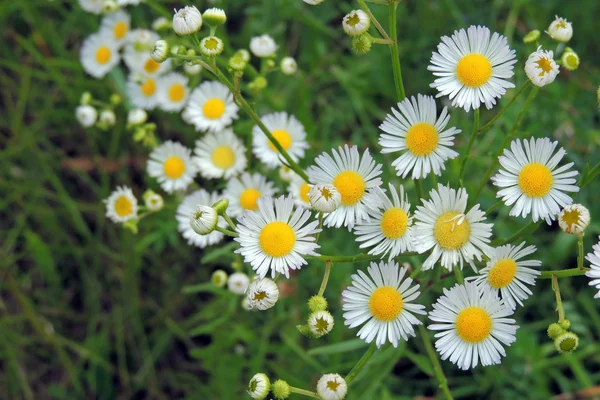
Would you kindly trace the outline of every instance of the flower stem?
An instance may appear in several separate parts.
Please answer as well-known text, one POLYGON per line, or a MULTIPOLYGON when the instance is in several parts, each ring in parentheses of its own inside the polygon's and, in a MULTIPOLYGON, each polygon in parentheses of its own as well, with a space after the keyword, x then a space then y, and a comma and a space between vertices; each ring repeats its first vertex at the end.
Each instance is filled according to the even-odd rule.
POLYGON ((415 188, 419 200, 423 198, 422 191, 421 181, 420 178, 414 180, 415 188))
POLYGON ((398 0, 390 0, 389 8, 390 34, 393 42, 390 46, 392 63, 394 79, 397 97, 399 102, 404 100, 406 96, 402 78, 401 67, 398 50, 397 35, 397 12, 398 0))
POLYGON ((462 185, 463 178, 466 167, 467 161, 469 159, 469 155, 475 140, 479 127, 480 113, 480 109, 478 108, 474 110, 474 121, 473 130, 467 146, 467 148, 462 160, 461 164, 459 177, 459 181, 462 185))
POLYGON ((369 18, 384 39, 391 40, 379 22, 372 13, 369 8, 366 4, 364 0, 358 0, 358 2, 360 6, 363 10, 369 17, 369 18))
POLYGON ((303 389, 298 388, 291 386, 290 387, 290 391, 293 393, 300 394, 309 397, 320 399, 320 397, 316 394, 318 393, 313 392, 303 389))
POLYGON ((499 207, 504 203, 502 202, 504 201, 500 200, 494 204, 489 208, 486 210, 485 215, 489 215, 492 211, 499 207))
POLYGON ((578 267, 580 270, 584 270, 583 262, 584 258, 583 236, 583 233, 579 234, 578 235, 578 256, 577 260, 578 264, 578 267))
POLYGON ((223 213, 223 217, 233 231, 236 231, 236 226, 231 219, 226 213, 223 213))
POLYGON ((464 279, 463 275, 462 270, 458 265, 455 265, 453 269, 454 271, 454 273, 458 283, 462 285, 463 283, 464 285, 464 279))
POLYGON ((326 261, 326 266, 322 282, 319 290, 317 296, 322 296, 326 288, 331 270, 332 264, 331 260, 327 260, 329 261, 326 261))
POLYGON ((557 306, 558 315, 559 317, 558 322, 560 323, 565 319, 564 310, 561 297, 560 290, 558 283, 557 276, 553 274, 552 279, 552 288, 555 293, 557 306))
POLYGON ((231 231, 227 229, 223 228, 219 227, 221 226, 216 226, 215 229, 216 230, 226 235, 233 237, 237 237, 239 236, 237 232, 231 231))
POLYGON ((421 270, 423 266, 423 263, 420 263, 413 271, 410 275, 410 278, 414 278, 418 275, 421 270))
POLYGON ((525 83, 521 86, 517 92, 505 107, 500 110, 489 122, 479 129, 478 133, 482 133, 490 129, 493 124, 509 109, 516 100, 525 90, 532 83, 528 78, 525 83))
POLYGON ((585 275, 585 273, 591 269, 587 268, 582 268, 584 269, 576 268, 561 270, 547 271, 542 271, 538 278, 541 279, 554 279, 554 277, 559 278, 579 276, 585 275))
MULTIPOLYGON (((318 216, 319 226, 318 224, 318 229, 322 230, 323 225, 323 221, 324 217, 323 212, 319 212, 318 216)), ((318 241, 321 231, 320 231, 316 234, 315 238, 315 242, 318 243, 318 241)))
POLYGON ((491 245, 494 246, 504 245, 510 243, 511 243, 522 236, 527 230, 531 229, 531 227, 536 226, 540 223, 540 221, 536 222, 531 221, 531 222, 526 225, 510 237, 506 239, 497 239, 493 241, 492 241, 491 245))
POLYGON ((376 343, 372 342, 370 346, 365 353, 344 379, 349 386, 351 383, 369 360, 377 349, 376 343))
POLYGON ((453 400, 453 397, 449 389, 447 381, 440 363, 434 350, 432 345, 427 331, 423 325, 419 325, 418 327, 420 335, 427 353, 432 363, 434 369, 435 375, 439 385, 439 389, 441 389, 445 396, 446 400, 453 400))

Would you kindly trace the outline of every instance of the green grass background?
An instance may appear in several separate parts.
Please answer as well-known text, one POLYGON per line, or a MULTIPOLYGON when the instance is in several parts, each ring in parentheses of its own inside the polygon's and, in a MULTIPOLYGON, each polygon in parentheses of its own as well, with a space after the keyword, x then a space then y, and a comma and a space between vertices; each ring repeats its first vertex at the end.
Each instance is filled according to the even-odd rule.
MULTIPOLYGON (((0 399, 152 398, 241 399, 250 376, 259 371, 312 391, 321 373, 347 373, 367 347, 344 326, 338 299, 352 272, 366 263, 336 265, 326 293, 337 324, 330 335, 317 341, 304 338, 294 328, 307 317, 306 299, 318 290, 324 266, 312 262, 287 283, 291 294, 266 313, 246 312, 240 308, 240 298, 206 284, 214 268, 232 271, 233 245, 203 251, 188 246, 176 231, 174 214, 178 199, 171 197, 163 211, 142 221, 139 234, 135 236, 106 220, 102 202, 116 185, 130 184, 139 198, 146 188, 160 189, 143 173, 147 151, 134 142, 124 127, 125 109, 117 111, 118 123, 112 131, 83 130, 73 117, 82 91, 90 91, 96 98, 105 99, 117 89, 114 79, 94 80, 85 74, 78 61, 80 42, 98 27, 100 18, 82 11, 75 1, 0 1, 0 151, 0 399)), ((296 77, 269 76, 269 88, 256 99, 258 111, 285 110, 297 116, 307 129, 311 148, 301 166, 307 167, 314 156, 346 142, 369 148, 384 165, 384 179, 399 183, 390 165, 392 158, 379 155, 377 127, 395 101, 388 46, 375 46, 368 55, 359 57, 349 53, 349 40, 341 30, 341 18, 358 3, 330 0, 315 8, 296 0, 234 0, 215 3, 227 10, 226 54, 248 45, 251 36, 269 32, 280 45, 280 53, 296 56, 300 70, 296 77)), ((581 57, 581 67, 575 72, 562 71, 554 83, 539 92, 517 135, 559 139, 579 171, 600 161, 597 92, 599 77, 598 1, 467 0, 403 1, 398 8, 399 47, 407 95, 435 94, 429 87, 433 77, 425 68, 441 36, 476 23, 507 35, 518 55, 515 82, 524 83, 523 62, 533 47, 523 45, 521 39, 530 29, 544 30, 557 13, 573 22, 575 34, 570 44, 581 57)), ((544 329, 556 319, 554 296, 549 281, 540 281, 524 307, 517 310, 518 338, 501 365, 462 373, 447 361, 442 364, 456 398, 543 399, 560 394, 600 392, 600 303, 584 277, 560 280, 567 315, 580 337, 580 347, 573 355, 557 355, 544 329)), ((396 399, 435 395, 437 386, 420 341, 415 338, 395 349, 388 346, 378 352, 350 388, 349 399, 396 399)), ((476 186, 524 102, 522 97, 474 146, 466 177, 467 189, 476 186)), ((538 246, 543 269, 562 269, 576 266, 576 239, 543 224, 528 240, 538 246)), ((199 135, 176 116, 156 111, 151 114, 161 140, 176 139, 191 147, 199 135)), ((322 235, 323 253, 346 255, 358 252, 352 234, 328 228, 322 235)), ((146 28, 160 13, 186 4, 172 1, 153 1, 153 7, 142 5, 133 10, 133 26, 146 28)), ((495 237, 506 238, 529 221, 508 217, 508 207, 493 213, 495 237)), ((465 149, 473 115, 451 108, 451 123, 463 129, 457 140, 458 152, 465 149)), ((574 198, 589 208, 593 219, 600 214, 598 182, 593 182, 574 198)), ((586 253, 596 241, 600 226, 594 219, 585 237, 586 253)), ((439 181, 456 185, 459 165, 456 159, 439 181)), ((452 277, 419 299, 429 308, 452 277)), ((488 185, 478 200, 484 209, 495 203, 495 190, 488 185)), ((236 133, 249 138, 252 125, 245 116, 235 123, 236 133)), ((373 12, 387 28, 387 8, 373 4, 373 12)), ((416 198, 412 181, 404 180, 414 208, 416 198)), ((485 123, 499 107, 481 114, 485 123)), ((516 93, 513 89, 500 101, 503 105, 516 93)), ((547 37, 542 38, 546 48, 555 47, 547 37)), ((223 183, 210 183, 209 189, 223 188, 223 183)), ((416 265, 423 257, 402 260, 416 265)), ((261 170, 256 160, 250 161, 251 168, 261 170)), ((204 10, 206 1, 193 4, 204 10)))

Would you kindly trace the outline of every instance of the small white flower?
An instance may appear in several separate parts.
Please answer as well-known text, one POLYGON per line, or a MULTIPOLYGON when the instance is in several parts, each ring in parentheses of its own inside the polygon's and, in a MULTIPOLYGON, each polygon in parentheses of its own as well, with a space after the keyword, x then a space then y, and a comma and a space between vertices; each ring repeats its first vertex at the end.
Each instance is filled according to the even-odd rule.
POLYGON ((227 18, 224 10, 219 8, 209 8, 204 12, 202 16, 205 23, 206 23, 212 27, 216 27, 217 26, 225 23, 227 18))
POLYGON ((159 78, 157 85, 158 85, 158 107, 164 111, 175 112, 179 112, 186 104, 190 94, 190 90, 188 86, 188 78, 180 73, 172 72, 159 78))
POLYGON ((324 400, 341 400, 345 398, 347 391, 347 384, 343 377, 342 378, 339 374, 333 373, 322 375, 317 384, 317 392, 320 397, 324 400))
POLYGON ((326 213, 333 212, 340 206, 342 197, 333 184, 316 184, 318 185, 313 185, 309 193, 309 199, 310 203, 315 210, 326 213))
POLYGON ((262 400, 266 397, 270 390, 270 382, 268 377, 263 373, 258 373, 253 376, 249 382, 247 393, 255 400, 262 400))
POLYGON ((118 10, 120 6, 119 5, 115 0, 103 0, 102 8, 102 12, 106 14, 109 14, 114 12, 118 10))
POLYGON ((598 244, 593 245, 593 252, 586 255, 586 260, 590 261, 590 270, 586 272, 586 276, 592 279, 589 283, 590 286, 594 286, 599 292, 595 294, 594 298, 600 298, 600 243, 596 243, 598 244))
POLYGON ((105 125, 105 126, 110 127, 114 126, 116 122, 116 118, 115 113, 111 110, 103 110, 99 115, 99 122, 105 125))
POLYGON ((330 312, 323 310, 312 312, 308 318, 307 323, 312 334, 317 337, 321 337, 330 333, 333 328, 334 324, 334 319, 330 312))
POLYGON ((202 39, 200 43, 200 52, 204 55, 208 57, 213 57, 218 55, 222 53, 224 46, 223 41, 219 38, 215 36, 209 36, 202 39))
POLYGON ((139 74, 135 73, 130 75, 127 85, 127 93, 130 100, 133 105, 141 109, 150 110, 154 109, 157 105, 159 101, 158 90, 158 80, 151 77, 145 77, 139 74))
POLYGON ((553 59, 554 56, 552 51, 547 51, 541 50, 541 45, 537 51, 533 52, 528 58, 525 64, 525 73, 534 85, 541 87, 552 83, 555 79, 559 72, 559 67, 553 59))
POLYGON ((130 17, 128 13, 122 10, 119 10, 104 17, 101 24, 101 30, 106 32, 108 35, 112 35, 112 37, 119 46, 121 46, 125 44, 130 28, 130 17))
POLYGON ((132 191, 129 187, 124 186, 122 187, 118 187, 104 202, 106 205, 106 216, 115 223, 119 223, 128 221, 137 217, 138 206, 137 201, 132 191))
POLYGON ((307 208, 311 208, 311 205, 309 197, 309 193, 311 189, 311 185, 304 181, 305 180, 296 174, 291 180, 288 187, 288 191, 293 197, 296 204, 303 207, 307 208))
POLYGON ((249 302, 250 308, 256 308, 259 310, 266 310, 272 308, 278 300, 279 296, 279 289, 276 283, 272 280, 268 278, 258 278, 253 281, 250 284, 247 291, 247 297, 249 302))
POLYGON ((285 182, 289 182, 291 181, 293 177, 297 175, 292 169, 284 165, 282 165, 279 170, 279 178, 285 182))
POLYGON ((163 208, 164 204, 164 200, 162 196, 157 193, 151 192, 146 195, 144 195, 144 201, 145 205, 149 211, 154 212, 160 211, 163 208))
POLYGON ((166 18, 161 16, 154 20, 152 24, 152 30, 157 31, 164 29, 171 28, 172 25, 170 20, 166 18))
POLYGON ((244 212, 249 210, 254 211, 258 209, 258 199, 264 197, 276 195, 277 191, 272 182, 268 182, 265 177, 257 173, 252 174, 245 172, 238 177, 230 179, 224 193, 225 197, 229 200, 228 214, 233 217, 240 217, 244 212))
MULTIPOLYGON (((305 151, 309 146, 306 140, 306 133, 304 127, 294 116, 284 112, 277 112, 262 116, 261 120, 270 132, 274 138, 295 162, 304 157, 305 151)), ((279 151, 267 137, 258 125, 255 125, 252 132, 253 136, 253 152, 261 161, 271 168, 277 167, 281 164, 279 151)))
POLYGON ((79 0, 79 3, 82 9, 87 12, 95 14, 101 14, 104 0, 79 0))
POLYGON ((78 121, 83 127, 88 128, 92 126, 96 123, 98 115, 97 110, 93 106, 87 105, 81 105, 76 108, 75 115, 78 121))
POLYGON ((207 235, 214 231, 218 221, 218 216, 216 212, 212 207, 204 205, 198 205, 195 211, 190 217, 190 225, 195 232, 200 235, 207 235))
POLYGON ((353 10, 344 17, 342 22, 343 28, 346 33, 351 36, 358 36, 368 31, 370 24, 370 20, 368 15, 364 11, 360 10, 353 10))
POLYGON ((150 176, 156 178, 166 192, 171 194, 175 191, 184 190, 193 180, 197 172, 197 169, 191 158, 191 151, 179 143, 171 141, 167 141, 155 148, 150 155, 147 164, 147 171, 150 176))
POLYGON ((551 38, 559 42, 568 42, 572 38, 573 32, 572 24, 565 19, 561 17, 555 16, 555 20, 549 25, 547 32, 551 38))
POLYGON ((245 154, 245 148, 242 142, 231 129, 226 129, 220 132, 209 133, 196 143, 194 160, 201 174, 204 178, 211 179, 221 178, 228 179, 244 171, 247 165, 247 160, 245 154))
POLYGON ((157 41, 156 41, 153 49, 151 53, 151 56, 153 60, 159 63, 161 63, 167 59, 169 55, 169 46, 167 41, 163 40, 159 40, 157 41))
POLYGON ((229 276, 227 284, 229 291, 237 295, 244 295, 249 285, 250 281, 248 276, 244 273, 236 272, 229 276))
POLYGON ((580 204, 572 204, 563 208, 558 217, 558 222, 560 227, 564 232, 577 235, 582 234, 590 223, 590 214, 587 208, 580 204))
POLYGON ((204 131, 217 132, 222 130, 233 122, 233 120, 238 118, 238 107, 233 100, 233 96, 227 87, 220 82, 212 81, 206 81, 201 84, 193 91, 182 115, 184 121, 195 126, 197 131, 204 131))
MULTIPOLYGON (((210 193, 203 189, 200 189, 185 197, 181 204, 177 207, 176 219, 178 223, 178 230, 189 245, 193 245, 200 248, 204 248, 218 243, 223 240, 224 234, 216 230, 213 231, 207 235, 199 235, 193 230, 190 224, 190 218, 195 212, 200 205, 210 207, 220 199, 221 195, 216 192, 210 193)), ((225 220, 221 218, 217 221, 218 226, 224 228, 228 225, 225 220)))
POLYGON ((131 126, 135 126, 143 124, 147 121, 148 116, 146 111, 138 108, 139 109, 134 109, 130 111, 129 111, 127 119, 127 124, 131 126))
POLYGON ((89 36, 85 40, 82 45, 80 53, 80 60, 83 67, 87 73, 95 78, 102 78, 116 66, 120 62, 119 45, 106 31, 101 31, 100 33, 96 33, 89 36))
POLYGON ((296 73, 297 69, 297 64, 294 58, 290 57, 284 57, 281 61, 280 66, 282 73, 286 75, 292 75, 296 73))
POLYGON ((194 6, 187 6, 175 12, 173 19, 172 25, 175 32, 179 35, 188 35, 197 32, 201 27, 203 22, 202 17, 198 9, 194 6))
POLYGON ((273 56, 276 51, 278 47, 272 37, 264 33, 263 35, 251 38, 250 45, 250 51, 256 56, 262 58, 273 56))
POLYGON ((187 62, 183 64, 184 70, 185 73, 189 75, 199 75, 202 70, 202 66, 199 64, 195 64, 187 62))

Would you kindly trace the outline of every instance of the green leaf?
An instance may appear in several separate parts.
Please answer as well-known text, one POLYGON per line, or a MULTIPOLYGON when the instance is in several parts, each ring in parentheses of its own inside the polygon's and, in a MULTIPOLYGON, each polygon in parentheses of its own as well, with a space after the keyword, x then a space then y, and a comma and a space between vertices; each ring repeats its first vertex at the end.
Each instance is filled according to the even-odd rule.
POLYGON ((57 287, 60 282, 60 277, 56 269, 56 265, 52 253, 49 248, 39 235, 31 231, 26 231, 24 234, 26 242, 27 251, 34 260, 40 271, 44 279, 50 286, 57 287))
POLYGON ((429 359, 425 356, 407 351, 405 356, 412 361, 421 371, 429 376, 433 376, 434 374, 433 368, 429 359))

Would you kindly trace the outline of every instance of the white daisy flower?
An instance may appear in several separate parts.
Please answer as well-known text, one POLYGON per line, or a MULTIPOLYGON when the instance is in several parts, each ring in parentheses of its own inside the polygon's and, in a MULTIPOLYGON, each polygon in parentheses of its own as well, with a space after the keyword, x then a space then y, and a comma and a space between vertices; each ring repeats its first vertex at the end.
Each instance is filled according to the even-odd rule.
MULTIPOLYGON (((223 233, 215 230, 207 235, 200 235, 194 231, 190 223, 190 219, 196 211, 199 206, 211 206, 221 198, 220 194, 216 192, 210 193, 203 189, 200 189, 185 197, 177 209, 176 217, 178 224, 178 230, 189 245, 193 245, 200 248, 204 248, 218 243, 222 241, 224 237, 223 233)), ((223 228, 227 226, 226 222, 222 218, 218 220, 217 225, 223 228)))
POLYGON ((137 72, 147 77, 157 77, 163 75, 171 69, 171 60, 167 59, 161 63, 154 60, 152 55, 156 42, 160 40, 160 36, 156 33, 152 31, 143 29, 134 29, 127 36, 123 52, 123 59, 127 67, 133 72, 137 72))
POLYGON ((137 200, 132 191, 129 187, 123 186, 124 187, 119 187, 114 191, 111 194, 104 202, 106 205, 106 216, 115 223, 120 223, 128 221, 137 217, 138 207, 137 200))
POLYGON ((272 308, 278 300, 279 296, 279 289, 276 283, 272 280, 268 278, 257 278, 250 283, 247 292, 247 296, 250 308, 256 308, 259 310, 266 310, 272 308))
POLYGON ((197 172, 196 167, 191 157, 191 151, 187 148, 179 143, 171 141, 167 141, 155 148, 150 155, 147 164, 147 171, 150 176, 156 178, 164 190, 169 193, 186 189, 188 185, 192 182, 197 172))
POLYGON ((505 149, 503 155, 499 157, 499 162, 504 169, 500 169, 498 174, 492 177, 492 183, 502 189, 497 192, 497 197, 502 199, 507 206, 515 205, 510 212, 511 216, 520 216, 525 217, 531 213, 534 223, 544 218, 549 225, 560 212, 561 208, 571 204, 573 199, 564 192, 579 192, 579 187, 575 186, 577 172, 569 169, 575 164, 572 162, 556 168, 566 152, 562 147, 554 154, 553 154, 559 142, 551 142, 549 138, 542 138, 536 139, 532 138, 528 141, 519 139, 512 141, 510 149, 505 149))
POLYGON ((358 9, 359 10, 354 10, 344 16, 342 23, 345 33, 351 36, 358 36, 363 34, 369 30, 370 24, 370 20, 368 15, 362 10, 358 9))
POLYGON ((257 173, 251 174, 245 171, 241 176, 230 179, 223 195, 229 200, 228 215, 235 217, 239 217, 246 211, 254 211, 258 210, 258 198, 276 195, 277 191, 272 182, 268 182, 265 177, 257 173))
POLYGON ((370 220, 357 223, 354 229, 356 236, 356 241, 361 243, 360 248, 373 247, 368 254, 385 256, 388 255, 389 261, 400 254, 412 250, 412 216, 410 216, 410 204, 406 195, 405 195, 403 186, 399 185, 399 193, 393 185, 389 184, 392 200, 390 200, 382 190, 378 189, 376 191, 380 199, 378 208, 369 210, 370 220))
POLYGON ((244 273, 236 272, 229 276, 227 284, 229 291, 237 295, 244 295, 249 285, 250 281, 248 276, 244 273))
POLYGON ((245 262, 249 263, 260 277, 264 277, 270 269, 272 278, 279 272, 289 278, 289 271, 299 269, 307 263, 303 256, 308 255, 319 256, 315 251, 320 247, 315 241, 315 234, 322 230, 317 228, 318 221, 307 222, 311 217, 311 212, 301 207, 295 209, 292 198, 282 196, 276 199, 269 197, 258 199, 258 211, 247 211, 239 220, 237 228, 239 236, 233 239, 240 244, 240 249, 235 251, 243 256, 245 262))
POLYGON ((190 219, 190 225, 195 232, 200 235, 207 235, 214 231, 218 223, 219 217, 215 209, 208 205, 198 205, 195 211, 191 214, 190 219))
POLYGON ((437 190, 433 189, 430 193, 431 200, 422 200, 423 206, 417 206, 414 216, 416 221, 413 233, 413 243, 415 248, 420 254, 433 249, 430 255, 423 264, 423 270, 431 269, 441 258, 441 265, 450 270, 458 264, 462 270, 464 262, 469 263, 475 271, 474 259, 481 261, 483 255, 488 253, 490 249, 489 244, 493 225, 485 223, 485 213, 481 211, 478 203, 465 213, 467 205, 468 194, 464 188, 458 190, 439 184, 437 190))
POLYGON ((107 34, 120 46, 124 45, 126 41, 128 32, 130 31, 130 21, 131 19, 128 13, 122 10, 115 11, 117 12, 109 14, 102 19, 101 27, 101 31, 106 31, 106 35, 107 34))
POLYGON ((341 205, 341 194, 337 191, 336 187, 331 184, 318 184, 311 187, 309 194, 309 200, 312 207, 316 210, 325 213, 329 213, 334 211, 341 205))
POLYGON ((479 362, 484 366, 492 365, 501 363, 501 357, 507 355, 502 345, 509 346, 516 341, 515 333, 518 328, 514 319, 505 318, 512 315, 513 311, 491 290, 480 290, 476 284, 467 281, 464 285, 456 285, 449 290, 444 288, 444 293, 433 306, 433 310, 429 314, 429 319, 436 323, 427 326, 431 330, 442 332, 434 334, 437 339, 435 346, 442 360, 449 360, 463 370, 476 367, 479 362))
POLYGON ((291 179, 288 189, 289 193, 293 196, 296 205, 301 206, 307 208, 312 208, 311 203, 309 197, 309 193, 312 187, 300 177, 296 175, 291 179))
POLYGON ((555 20, 550 24, 546 33, 548 33, 551 38, 559 42, 568 42, 572 38, 573 32, 572 24, 565 19, 561 17, 555 16, 555 20))
POLYGON ((589 210, 581 204, 572 204, 563 208, 558 217, 558 222, 561 229, 567 233, 579 235, 583 234, 591 220, 589 210))
POLYGON ((154 212, 160 211, 164 205, 164 200, 162 196, 150 190, 147 190, 143 197, 145 206, 149 211, 154 212))
POLYGON ((155 78, 147 77, 137 74, 131 74, 127 83, 127 93, 130 100, 133 105, 139 108, 147 110, 151 110, 155 108, 159 101, 158 80, 155 78))
POLYGON ((88 105, 81 105, 76 108, 75 115, 78 121, 83 127, 88 128, 92 126, 96 123, 98 117, 98 113, 96 109, 92 106, 88 105))
POLYGON ((205 56, 210 57, 214 57, 222 53, 223 49, 224 49, 224 45, 223 41, 219 38, 215 36, 207 36, 201 40, 200 45, 200 52, 205 56))
POLYGON ((256 56, 260 58, 270 57, 275 53, 278 47, 272 37, 264 33, 263 35, 251 38, 250 45, 250 51, 256 56))
POLYGON ((179 73, 171 73, 161 77, 158 81, 158 107, 164 111, 177 112, 181 110, 184 107, 189 95, 188 78, 179 73))
POLYGON ((554 56, 552 51, 547 51, 541 50, 541 45, 537 50, 530 55, 526 61, 524 70, 527 76, 533 84, 539 87, 542 87, 551 83, 554 81, 559 72, 559 67, 554 60, 554 56))
POLYGON ((195 126, 197 131, 204 131, 217 132, 222 130, 233 122, 233 120, 238 118, 237 112, 239 107, 234 103, 232 94, 226 86, 219 82, 207 81, 198 86, 192 93, 189 101, 182 115, 184 121, 195 126))
POLYGON ((321 399, 326 400, 341 400, 345 398, 347 391, 347 384, 343 377, 338 374, 334 373, 330 373, 322 376, 317 383, 317 392, 321 399))
POLYGON ((598 291, 594 297, 595 298, 600 298, 600 243, 596 243, 598 244, 593 245, 593 252, 586 255, 586 260, 590 261, 590 270, 586 272, 586 276, 592 279, 589 283, 590 286, 594 286, 598 291))
POLYGON ((465 278, 468 281, 473 281, 484 290, 491 290, 497 293, 499 292, 501 297, 510 308, 515 310, 517 303, 523 307, 523 300, 526 300, 532 293, 526 285, 534 286, 536 278, 540 273, 540 271, 528 267, 541 267, 541 261, 535 260, 519 260, 536 252, 536 246, 530 246, 524 247, 526 243, 522 242, 519 246, 514 246, 509 244, 492 249, 487 255, 490 259, 487 263, 486 267, 479 271, 479 276, 465 278))
POLYGON ((86 72, 95 78, 102 78, 116 66, 120 62, 119 47, 118 43, 107 34, 102 32, 93 34, 87 37, 83 43, 80 52, 80 60, 83 67, 86 72))
POLYGON ((249 382, 247 393, 255 400, 262 400, 268 395, 270 388, 270 381, 268 377, 263 373, 258 373, 253 376, 249 382))
POLYGON ((326 335, 332 331, 334 324, 334 319, 332 315, 328 311, 324 310, 319 310, 310 314, 307 321, 307 324, 311 333, 316 337, 321 337, 326 335))
POLYGON ((504 95, 507 88, 513 88, 514 84, 506 80, 514 75, 513 66, 516 62, 515 51, 509 48, 506 37, 495 33, 491 34, 487 27, 479 26, 471 26, 466 30, 455 31, 451 38, 446 36, 441 37, 442 42, 438 46, 438 52, 434 52, 428 69, 438 78, 430 86, 439 90, 437 97, 448 95, 452 101, 452 105, 463 108, 468 112, 471 108, 478 109, 483 102, 488 110, 496 104, 496 99, 504 95))
POLYGON ((127 120, 127 124, 131 126, 135 126, 144 124, 147 120, 148 119, 148 115, 146 111, 142 109, 134 109, 130 111, 129 110, 127 120))
POLYGON ((203 22, 201 13, 199 11, 195 6, 187 6, 175 12, 172 23, 172 27, 176 34, 181 35, 189 35, 198 31, 201 27, 203 22))
POLYGON ((314 184, 332 184, 341 195, 341 205, 334 211, 327 215, 325 222, 326 226, 333 227, 347 226, 350 231, 358 221, 369 220, 368 210, 377 207, 378 196, 374 193, 374 189, 383 183, 380 177, 382 165, 376 163, 370 155, 368 149, 365 150, 361 159, 357 146, 350 147, 346 145, 332 150, 333 157, 326 153, 323 153, 315 159, 316 166, 309 167, 307 171, 310 182, 314 184))
POLYGON ((297 65, 296 60, 292 57, 285 57, 281 60, 280 64, 280 68, 283 74, 288 75, 293 75, 296 73, 297 69, 297 65))
POLYGON ((367 269, 370 276, 359 270, 357 274, 352 274, 352 285, 342 292, 342 307, 344 311, 344 323, 351 329, 363 324, 357 335, 370 344, 375 338, 377 347, 381 347, 388 341, 396 348, 401 337, 406 342, 409 336, 415 336, 413 326, 422 324, 413 314, 425 315, 425 306, 411 303, 419 296, 419 285, 412 285, 413 281, 409 276, 404 279, 407 271, 406 267, 400 268, 397 263, 392 261, 388 263, 381 262, 377 264, 373 261, 367 269))
POLYGON ((418 99, 414 97, 408 98, 398 104, 399 111, 393 108, 391 110, 393 115, 388 114, 379 128, 386 133, 380 134, 379 143, 382 147, 382 154, 406 151, 391 164, 396 168, 398 176, 406 177, 412 169, 412 179, 424 178, 431 172, 439 176, 445 168, 445 161, 456 158, 459 154, 450 148, 454 143, 454 136, 462 131, 453 127, 445 130, 450 118, 447 112, 447 106, 443 109, 441 115, 437 118, 435 101, 433 97, 419 94, 418 99))
POLYGON ((95 14, 100 14, 102 13, 104 0, 79 0, 79 3, 82 9, 87 12, 95 14))
POLYGON ((220 178, 229 179, 245 170, 247 163, 243 142, 237 137, 231 129, 227 128, 220 132, 207 134, 201 139, 196 142, 195 155, 194 160, 201 174, 204 178, 211 179, 220 178))
MULTIPOLYGON (((295 117, 284 112, 278 112, 262 116, 261 120, 281 146, 290 156, 295 162, 304 157, 304 153, 308 146, 306 139, 306 133, 303 126, 295 117)), ((253 129, 253 152, 258 158, 270 168, 274 168, 281 165, 279 152, 256 124, 253 129)))

